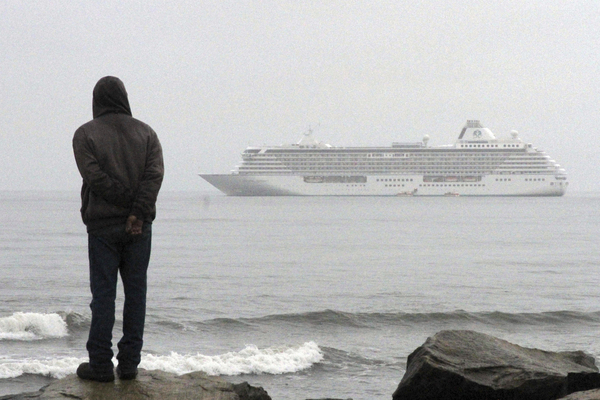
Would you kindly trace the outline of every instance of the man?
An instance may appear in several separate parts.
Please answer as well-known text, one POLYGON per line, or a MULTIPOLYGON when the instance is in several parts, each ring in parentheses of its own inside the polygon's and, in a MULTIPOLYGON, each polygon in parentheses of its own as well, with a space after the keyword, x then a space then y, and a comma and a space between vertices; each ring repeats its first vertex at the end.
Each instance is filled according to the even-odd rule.
POLYGON ((156 215, 155 203, 162 183, 164 170, 161 145, 156 134, 150 126, 132 117, 127 95, 123 82, 117 78, 108 76, 99 80, 93 91, 93 120, 81 126, 74 134, 73 146, 76 163, 83 180, 81 215, 88 231, 88 248, 90 275, 92 321, 86 347, 89 355, 89 363, 81 363, 76 374, 83 379, 104 382, 115 380, 113 369, 112 331, 115 319, 115 302, 118 277, 119 272, 124 286, 123 335, 118 344, 117 373, 120 379, 134 379, 137 375, 137 368, 141 358, 146 307, 147 268, 150 256, 152 222, 156 215))

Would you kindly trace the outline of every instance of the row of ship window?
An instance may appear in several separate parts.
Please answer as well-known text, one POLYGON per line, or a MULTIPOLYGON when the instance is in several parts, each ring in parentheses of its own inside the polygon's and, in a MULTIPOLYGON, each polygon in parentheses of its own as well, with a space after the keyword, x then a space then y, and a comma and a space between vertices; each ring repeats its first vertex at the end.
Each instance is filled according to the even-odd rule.
POLYGON ((475 159, 473 160, 451 160, 437 161, 433 160, 413 161, 402 162, 376 161, 365 162, 348 160, 335 162, 294 162, 290 161, 286 162, 270 162, 266 161, 262 162, 243 163, 244 165, 249 166, 279 165, 298 166, 332 166, 352 166, 363 165, 386 166, 396 166, 398 167, 420 165, 496 165, 501 163, 513 165, 521 165, 525 166, 538 165, 543 166, 552 164, 542 159, 538 160, 526 159, 475 159))
POLYGON ((545 162, 549 161, 546 157, 518 156, 490 155, 479 155, 467 158, 454 155, 451 157, 434 157, 430 156, 417 159, 408 157, 397 158, 385 157, 378 158, 348 157, 339 157, 331 159, 320 157, 316 160, 304 158, 274 158, 252 159, 244 159, 244 161, 253 163, 268 162, 279 162, 288 163, 307 162, 312 163, 321 161, 326 163, 337 162, 350 162, 373 163, 390 163, 394 164, 412 162, 440 162, 444 161, 449 162, 462 162, 485 161, 491 160, 498 161, 510 160, 511 161, 524 161, 545 162))
MULTIPOLYGON (((499 173, 506 175, 541 174, 546 172, 544 171, 525 171, 513 172, 509 171, 475 170, 460 170, 452 171, 446 170, 442 171, 428 170, 400 171, 378 170, 358 170, 354 173, 381 174, 386 174, 391 172, 416 174, 443 175, 451 174, 464 175, 490 174, 499 173)), ((293 175, 302 173, 313 174, 326 172, 322 170, 281 171, 279 170, 250 170, 240 169, 237 173, 246 174, 278 174, 293 175)), ((330 170, 326 173, 333 173, 337 172, 343 174, 349 173, 346 171, 340 171, 330 170)), ((508 180, 511 178, 498 178, 497 181, 508 180)), ((544 180, 540 178, 539 180, 544 180)))
MULTIPOLYGON (((408 181, 412 182, 414 180, 412 179, 376 179, 376 181, 380 182, 394 182, 399 181, 403 182, 408 181)), ((524 180, 527 181, 545 181, 545 178, 528 178, 524 180)), ((512 181, 512 179, 510 178, 496 178, 495 181, 512 181)), ((386 184, 385 186, 388 187, 388 186, 393 187, 398 186, 400 185, 390 185, 386 184)), ((479 185, 465 185, 468 186, 481 186, 479 185)), ((457 185, 460 186, 464 186, 461 184, 457 185)), ((452 186, 458 186, 456 185, 449 185, 452 186)), ((429 185, 424 185, 427 186, 429 185)), ((438 185, 433 185, 436 186, 438 185)))
MULTIPOLYGON (((485 186, 485 184, 419 184, 419 187, 466 187, 485 186)), ((388 187, 404 187, 405 185, 404 184, 398 185, 400 184, 386 184, 383 186, 388 187)))
MULTIPOLYGON (((419 187, 433 187, 437 186, 442 187, 475 187, 473 186, 483 187, 487 185, 483 184, 419 184, 419 187)), ((400 185, 396 184, 397 185, 391 184, 386 184, 385 187, 405 187, 404 183, 400 185)), ((346 185, 346 187, 366 187, 366 185, 362 184, 358 184, 354 185, 346 185)), ((555 185, 555 182, 551 182, 550 185, 553 186, 555 185)), ((568 182, 566 182, 565 185, 568 185, 568 182)))
POLYGON ((239 164, 240 168, 278 168, 282 169, 289 168, 343 168, 347 169, 356 168, 374 168, 403 169, 419 167, 427 168, 438 167, 470 168, 491 167, 531 168, 557 168, 553 164, 544 162, 509 160, 487 160, 489 161, 461 162, 420 162, 398 163, 355 163, 357 162, 333 163, 251 163, 253 164, 243 163, 239 164))
MULTIPOLYGON (((437 186, 442 187, 475 187, 473 186, 483 187, 487 185, 483 184, 419 184, 419 187, 433 187, 437 186)), ((404 183, 400 185, 396 184, 397 185, 391 184, 386 184, 385 187, 405 187, 404 183)), ((366 185, 362 184, 360 185, 345 185, 348 187, 366 187, 366 185)), ((550 185, 553 186, 555 185, 555 182, 551 182, 550 185)), ((568 182, 566 182, 565 185, 568 185, 568 182)))
MULTIPOLYGON (((488 145, 477 144, 473 145, 461 145, 460 147, 466 148, 464 147, 471 148, 475 147, 478 148, 497 148, 500 146, 498 145, 488 145)), ((509 145, 505 144, 501 146, 504 148, 516 148, 520 147, 520 145, 510 144, 509 145)))
POLYGON ((249 165, 245 164, 239 166, 246 168, 263 168, 267 167, 274 168, 297 168, 301 167, 305 168, 309 167, 314 168, 332 168, 337 167, 352 168, 394 168, 398 169, 402 168, 427 167, 433 167, 440 166, 460 168, 472 167, 484 167, 488 166, 509 167, 516 168, 520 167, 537 168, 554 168, 553 165, 541 163, 525 162, 507 162, 503 163, 495 162, 480 162, 478 163, 416 163, 394 164, 378 164, 370 163, 354 164, 348 163, 344 164, 328 163, 303 163, 291 164, 283 166, 279 164, 267 163, 255 164, 249 165))
MULTIPOLYGON (((553 168, 539 167, 531 167, 521 170, 516 170, 513 168, 499 166, 495 168, 489 167, 485 168, 461 167, 457 167, 440 170, 425 167, 417 168, 388 168, 366 167, 354 168, 353 170, 357 172, 382 173, 388 173, 393 171, 397 172, 422 173, 445 174, 466 174, 491 173, 494 171, 517 174, 526 174, 543 173, 549 170, 553 170, 553 168)), ((334 172, 347 173, 348 169, 324 168, 297 168, 285 169, 274 167, 251 168, 245 167, 239 167, 238 171, 251 173, 270 172, 290 173, 294 172, 298 173, 307 172, 327 172, 332 173, 334 172)))
POLYGON ((485 186, 485 184, 419 184, 420 187, 481 187, 485 186))
POLYGON ((285 161, 306 160, 311 160, 315 159, 330 161, 360 160, 369 161, 385 161, 402 162, 408 159, 413 160, 415 159, 419 161, 430 159, 435 160, 451 158, 469 160, 481 158, 512 159, 550 159, 547 156, 527 153, 515 153, 511 154, 499 153, 482 154, 478 153, 469 155, 455 154, 431 154, 418 156, 404 157, 392 157, 391 155, 388 157, 366 157, 358 155, 352 155, 342 157, 338 156, 324 157, 325 156, 298 157, 291 157, 287 156, 283 157, 273 156, 243 158, 243 159, 254 162, 265 160, 281 160, 285 161))
MULTIPOLYGON (((265 154, 254 154, 242 153, 242 156, 248 156, 252 158, 270 157, 285 158, 319 157, 319 158, 344 157, 403 157, 450 157, 450 156, 454 157, 458 156, 463 157, 486 156, 514 156, 515 154, 511 152, 504 153, 495 151, 487 153, 483 152, 479 153, 470 152, 452 151, 437 152, 433 151, 429 152, 408 152, 404 153, 386 152, 371 153, 357 152, 340 153, 334 152, 293 153, 283 153, 267 151, 265 154)), ((516 148, 520 146, 516 145, 505 145, 503 147, 511 147, 516 148)), ((471 146, 479 146, 477 145, 468 145, 471 146)), ((466 144, 464 147, 468 147, 466 144)))
MULTIPOLYGON (((526 178, 525 181, 545 181, 545 178, 526 178)), ((511 181, 511 178, 497 178, 494 180, 499 181, 511 181)))
POLYGON ((433 160, 405 161, 406 162, 383 161, 354 161, 350 160, 325 162, 326 161, 316 162, 297 162, 289 161, 280 163, 278 162, 253 162, 252 165, 278 165, 282 164, 287 165, 341 165, 350 166, 359 164, 362 165, 387 165, 394 166, 417 165, 425 165, 429 164, 438 165, 457 165, 492 164, 507 163, 521 165, 545 165, 549 164, 546 160, 518 159, 506 159, 501 158, 497 159, 484 159, 462 160, 460 159, 439 161, 433 160))

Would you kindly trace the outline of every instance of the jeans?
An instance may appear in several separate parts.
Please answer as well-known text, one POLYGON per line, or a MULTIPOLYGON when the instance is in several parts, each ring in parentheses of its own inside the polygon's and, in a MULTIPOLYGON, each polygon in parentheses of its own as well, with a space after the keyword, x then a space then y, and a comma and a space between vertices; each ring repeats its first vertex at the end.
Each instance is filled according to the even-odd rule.
POLYGON ((123 284, 125 298, 123 314, 123 335, 118 344, 118 353, 117 358, 121 367, 134 368, 140 363, 146 310, 147 272, 151 249, 151 223, 144 223, 142 235, 133 236, 125 232, 125 225, 112 226, 96 230, 88 234, 88 247, 92 301, 90 305, 92 318, 88 341, 86 347, 89 354, 91 368, 100 371, 113 370, 112 332, 115 320, 115 303, 118 275, 120 273, 123 284))

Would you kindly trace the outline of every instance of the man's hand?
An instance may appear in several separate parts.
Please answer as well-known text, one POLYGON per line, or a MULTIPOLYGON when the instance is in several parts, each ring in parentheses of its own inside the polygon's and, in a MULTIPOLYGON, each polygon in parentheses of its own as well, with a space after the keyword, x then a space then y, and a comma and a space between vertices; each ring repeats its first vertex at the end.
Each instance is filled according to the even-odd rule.
POLYGON ((130 215, 127 220, 126 222, 126 226, 125 228, 126 232, 132 235, 140 235, 142 232, 143 220, 138 220, 136 216, 132 215, 130 215))

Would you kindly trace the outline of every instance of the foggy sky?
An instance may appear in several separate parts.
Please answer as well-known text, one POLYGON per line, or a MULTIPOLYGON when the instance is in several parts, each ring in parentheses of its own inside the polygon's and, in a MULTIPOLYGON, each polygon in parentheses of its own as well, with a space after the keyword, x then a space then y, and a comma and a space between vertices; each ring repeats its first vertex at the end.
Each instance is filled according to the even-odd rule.
POLYGON ((0 190, 78 190, 81 182, 73 157, 71 141, 75 129, 92 118, 92 89, 99 78, 110 74, 124 80, 134 116, 155 128, 163 145, 166 171, 163 190, 211 190, 197 173, 228 173, 240 160, 240 153, 249 145, 296 143, 311 125, 316 139, 338 146, 363 145, 388 145, 395 141, 418 141, 428 133, 431 145, 453 144, 467 119, 478 119, 499 137, 508 136, 510 130, 518 130, 522 139, 546 151, 566 169, 570 182, 569 192, 600 191, 599 119, 600 99, 600 4, 597 0, 433 1, 301 1, 146 1, 2 0, 0 4, 0 190))

